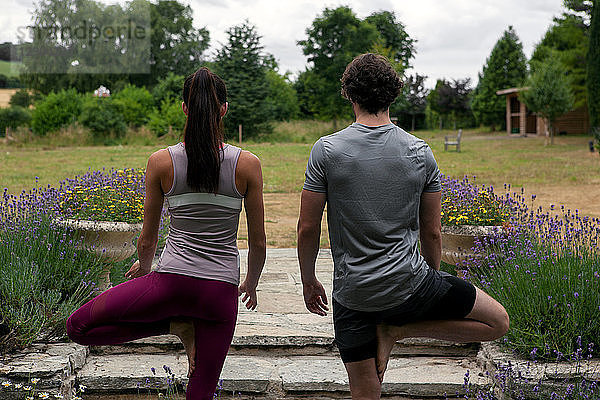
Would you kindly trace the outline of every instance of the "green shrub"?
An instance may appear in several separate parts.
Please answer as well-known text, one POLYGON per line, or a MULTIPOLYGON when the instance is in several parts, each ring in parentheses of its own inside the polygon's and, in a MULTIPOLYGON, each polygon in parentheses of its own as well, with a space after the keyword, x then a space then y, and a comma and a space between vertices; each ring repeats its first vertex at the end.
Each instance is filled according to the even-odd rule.
POLYGON ((0 88, 20 88, 21 86, 21 82, 18 77, 13 77, 2 74, 0 74, 0 88))
POLYGON ((10 105, 13 106, 18 106, 22 107, 27 108, 33 103, 33 97, 28 90, 24 89, 20 89, 11 97, 10 101, 10 105))
POLYGON ((154 99, 151 93, 146 88, 129 85, 122 90, 116 93, 113 97, 114 101, 123 117, 126 124, 137 127, 141 126, 147 123, 150 113, 154 106, 154 99))
POLYGON ((160 110, 154 110, 150 115, 150 119, 147 127, 155 134, 160 137, 172 131, 182 132, 185 126, 186 118, 181 106, 181 102, 173 99, 169 101, 168 100, 162 101, 160 110))
POLYGON ((6 128, 16 129, 19 126, 28 125, 31 120, 31 113, 25 108, 18 106, 12 106, 12 107, 0 109, 0 137, 5 136, 6 128))
POLYGON ((93 97, 86 100, 82 108, 81 114, 78 121, 84 126, 91 130, 95 139, 105 139, 112 135, 119 137, 123 136, 127 128, 123 116, 120 112, 119 108, 110 97, 103 98, 93 97))
POLYGON ((44 135, 51 131, 55 131, 76 121, 81 111, 83 101, 82 96, 73 89, 63 90, 57 93, 52 92, 35 104, 35 108, 32 114, 32 118, 31 125, 35 133, 40 135, 44 135))
POLYGON ((180 75, 176 75, 171 72, 164 78, 159 80, 157 84, 152 91, 153 96, 156 104, 162 104, 163 101, 168 101, 182 98, 182 93, 185 77, 180 75))

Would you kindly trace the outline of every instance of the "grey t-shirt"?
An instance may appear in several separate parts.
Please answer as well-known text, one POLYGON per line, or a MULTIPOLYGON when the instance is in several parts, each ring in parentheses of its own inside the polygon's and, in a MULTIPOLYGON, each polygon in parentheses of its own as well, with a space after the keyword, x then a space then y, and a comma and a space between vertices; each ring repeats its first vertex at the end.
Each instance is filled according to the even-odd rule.
POLYGON ((329 234, 334 265, 333 298, 347 308, 360 311, 381 311, 401 304, 415 291, 426 275, 429 267, 419 252, 419 207, 422 192, 437 192, 441 190, 439 169, 430 148, 426 143, 392 124, 374 127, 354 123, 345 129, 331 135, 320 138, 312 148, 307 167, 304 189, 315 192, 326 193, 329 234))

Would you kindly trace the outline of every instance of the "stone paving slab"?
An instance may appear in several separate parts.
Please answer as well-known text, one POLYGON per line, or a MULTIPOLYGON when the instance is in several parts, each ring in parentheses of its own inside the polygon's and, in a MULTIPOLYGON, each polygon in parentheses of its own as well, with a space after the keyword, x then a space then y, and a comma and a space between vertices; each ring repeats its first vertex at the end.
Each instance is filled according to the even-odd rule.
MULTIPOLYGON (((35 388, 38 391, 42 390, 55 394, 61 394, 66 395, 72 391, 75 372, 85 364, 89 348, 72 343, 51 343, 49 344, 35 344, 24 351, 0 359, 0 380, 35 388), (32 379, 40 380, 32 384, 32 379)), ((13 386, 0 391, 0 399, 11 399, 18 398, 17 393, 24 393, 23 388, 11 393, 10 390, 15 390, 13 386)))
MULTIPOLYGON (((236 392, 264 394, 269 391, 291 394, 298 392, 349 392, 348 380, 343 364, 339 358, 334 356, 316 357, 255 357, 228 355, 221 375, 223 390, 236 392)), ((168 365, 180 382, 187 383, 185 376, 187 365, 184 353, 176 355, 147 355, 129 356, 125 355, 91 356, 85 366, 78 374, 78 381, 87 387, 88 392, 134 392, 138 390, 159 389, 164 390, 167 385, 167 375, 162 369, 162 365, 168 365), (156 374, 151 373, 151 367, 156 368, 156 374)), ((474 360, 436 357, 420 357, 416 358, 397 358, 390 361, 382 389, 385 394, 393 394, 414 397, 437 397, 452 396, 464 392, 463 385, 465 374, 469 369, 473 385, 485 386, 488 382, 474 360)))

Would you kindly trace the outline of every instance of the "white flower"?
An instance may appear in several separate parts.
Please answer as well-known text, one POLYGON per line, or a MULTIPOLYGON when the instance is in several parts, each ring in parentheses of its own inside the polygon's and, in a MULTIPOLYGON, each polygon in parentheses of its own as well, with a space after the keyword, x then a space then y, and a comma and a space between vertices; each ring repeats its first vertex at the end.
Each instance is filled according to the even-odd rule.
POLYGON ((6 387, 10 387, 12 385, 10 381, 3 381, 2 384, 2 386, 6 387))
POLYGON ((43 392, 39 394, 39 398, 44 399, 48 399, 49 397, 49 393, 45 392, 43 392))
POLYGON ((80 384, 79 389, 82 393, 85 392, 85 391, 87 387, 83 385, 81 385, 80 384))
POLYGON ((22 388, 26 391, 28 391, 32 390, 32 387, 31 386, 25 386, 22 388))
POLYGON ((16 383, 14 386, 15 386, 15 388, 19 389, 24 386, 20 383, 16 383))
POLYGON ((41 380, 38 378, 32 378, 31 381, 32 384, 36 384, 41 380))
POLYGON ((54 394, 54 398, 57 399, 62 399, 65 397, 61 394, 54 394))

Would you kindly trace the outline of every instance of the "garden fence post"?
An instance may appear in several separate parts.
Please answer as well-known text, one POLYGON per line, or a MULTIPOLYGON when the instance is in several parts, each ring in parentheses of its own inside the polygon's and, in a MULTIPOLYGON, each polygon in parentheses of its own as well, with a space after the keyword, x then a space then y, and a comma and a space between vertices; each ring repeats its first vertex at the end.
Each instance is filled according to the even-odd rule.
POLYGON ((242 142, 242 124, 239 124, 238 130, 239 134, 239 143, 241 146, 242 142))

